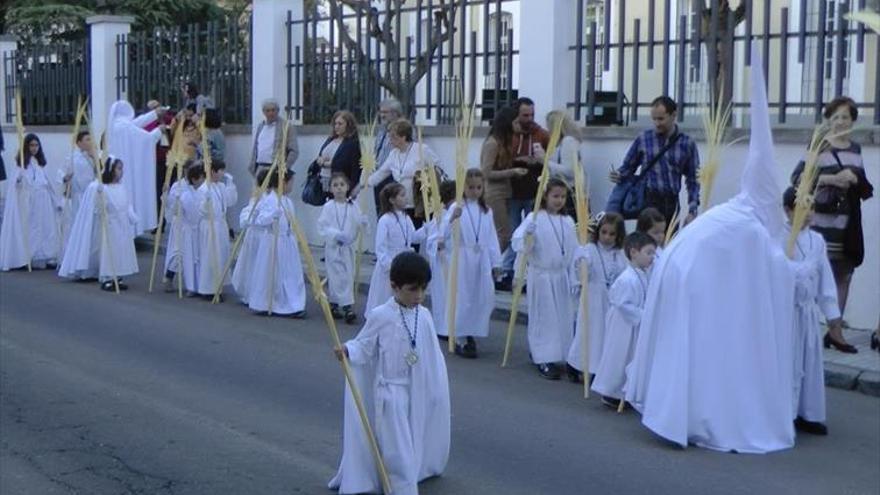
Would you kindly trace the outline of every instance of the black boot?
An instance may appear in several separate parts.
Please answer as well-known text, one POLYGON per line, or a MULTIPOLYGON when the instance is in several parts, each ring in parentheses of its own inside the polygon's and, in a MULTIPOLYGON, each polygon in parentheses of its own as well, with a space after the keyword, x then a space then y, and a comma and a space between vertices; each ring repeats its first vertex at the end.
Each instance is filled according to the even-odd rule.
POLYGON ((348 324, 352 324, 356 322, 357 318, 353 310, 352 305, 347 305, 342 308, 344 320, 348 324))

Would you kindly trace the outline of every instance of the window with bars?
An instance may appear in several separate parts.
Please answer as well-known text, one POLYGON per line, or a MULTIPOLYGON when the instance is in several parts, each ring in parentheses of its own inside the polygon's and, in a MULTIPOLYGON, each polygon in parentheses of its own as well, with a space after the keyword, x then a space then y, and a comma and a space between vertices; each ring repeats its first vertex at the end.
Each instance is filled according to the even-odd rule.
POLYGON ((490 14, 489 19, 489 43, 487 52, 489 57, 486 72, 485 70, 486 82, 486 88, 490 89, 494 89, 496 72, 500 77, 500 89, 506 88, 510 87, 508 79, 508 58, 506 55, 512 48, 511 30, 513 23, 513 17, 511 13, 503 11, 490 14), (501 52, 500 65, 496 67, 498 61, 495 54, 501 52), (498 35, 498 30, 500 30, 500 38, 498 35))

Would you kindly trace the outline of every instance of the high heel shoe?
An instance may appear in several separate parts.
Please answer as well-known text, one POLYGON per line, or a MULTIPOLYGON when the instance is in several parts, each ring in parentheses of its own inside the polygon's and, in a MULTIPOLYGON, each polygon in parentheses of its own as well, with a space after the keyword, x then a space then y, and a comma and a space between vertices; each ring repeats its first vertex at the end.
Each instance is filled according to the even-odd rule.
POLYGON ((859 351, 852 345, 844 342, 839 342, 831 338, 830 334, 826 333, 823 340, 823 344, 826 349, 832 347, 833 347, 840 352, 854 354, 859 351))
POLYGON ((880 336, 875 332, 871 334, 870 346, 871 350, 876 350, 880 353, 880 336))

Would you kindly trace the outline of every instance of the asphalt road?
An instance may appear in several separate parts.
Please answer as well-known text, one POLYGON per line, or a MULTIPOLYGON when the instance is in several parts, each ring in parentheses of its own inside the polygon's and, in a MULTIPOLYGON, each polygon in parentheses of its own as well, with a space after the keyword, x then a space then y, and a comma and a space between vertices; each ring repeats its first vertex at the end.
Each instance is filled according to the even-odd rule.
MULTIPOLYGON (((195 299, 178 300, 175 294, 146 294, 146 276, 129 279, 131 289, 119 296, 100 291, 95 284, 62 282, 49 271, 0 273, 0 494, 329 494, 325 484, 334 473, 340 456, 343 378, 331 352, 329 336, 314 304, 306 321, 253 315, 231 299, 219 306, 195 299)), ((800 437, 795 449, 768 455, 725 454, 695 448, 679 449, 652 435, 631 411, 619 415, 602 406, 597 399, 583 400, 580 388, 567 382, 544 382, 526 363, 524 328, 519 328, 510 369, 499 369, 504 324, 493 321, 492 338, 480 343, 481 358, 474 361, 448 357, 454 419, 451 458, 444 476, 423 483, 421 494, 661 494, 665 493, 880 494, 880 399, 850 392, 828 389, 830 437, 800 437)), ((343 327, 345 336, 353 335, 358 327, 343 327)), ((147 256, 141 255, 141 267, 149 266, 147 256)))

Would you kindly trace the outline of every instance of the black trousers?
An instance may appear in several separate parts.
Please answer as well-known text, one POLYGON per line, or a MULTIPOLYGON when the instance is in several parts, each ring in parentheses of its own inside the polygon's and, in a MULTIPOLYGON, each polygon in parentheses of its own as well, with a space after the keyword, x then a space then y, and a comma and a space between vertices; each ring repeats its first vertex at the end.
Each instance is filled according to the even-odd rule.
POLYGON ((657 209, 663 214, 666 219, 667 223, 671 222, 672 218, 679 209, 679 199, 678 195, 665 192, 646 190, 645 197, 645 201, 646 207, 653 207, 657 209))

